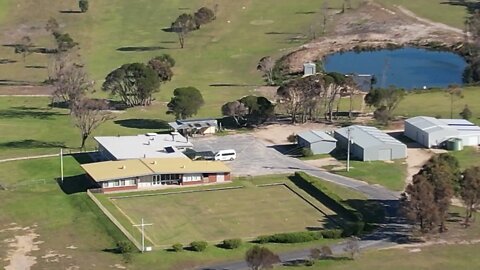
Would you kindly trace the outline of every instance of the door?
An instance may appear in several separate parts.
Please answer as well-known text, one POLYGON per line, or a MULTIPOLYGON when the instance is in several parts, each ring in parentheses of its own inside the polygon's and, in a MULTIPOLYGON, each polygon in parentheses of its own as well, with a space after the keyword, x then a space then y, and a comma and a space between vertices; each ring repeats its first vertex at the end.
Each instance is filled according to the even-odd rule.
POLYGON ((216 175, 216 181, 219 182, 223 182, 225 181, 225 177, 223 173, 220 173, 216 175))

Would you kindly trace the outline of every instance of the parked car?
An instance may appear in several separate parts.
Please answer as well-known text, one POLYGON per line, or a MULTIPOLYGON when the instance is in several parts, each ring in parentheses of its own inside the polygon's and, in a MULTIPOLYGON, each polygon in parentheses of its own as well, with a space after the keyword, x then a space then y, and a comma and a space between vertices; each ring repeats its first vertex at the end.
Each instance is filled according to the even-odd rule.
POLYGON ((235 159, 236 159, 236 151, 233 149, 229 149, 227 150, 221 150, 216 153, 214 158, 215 160, 224 161, 231 161, 235 159))

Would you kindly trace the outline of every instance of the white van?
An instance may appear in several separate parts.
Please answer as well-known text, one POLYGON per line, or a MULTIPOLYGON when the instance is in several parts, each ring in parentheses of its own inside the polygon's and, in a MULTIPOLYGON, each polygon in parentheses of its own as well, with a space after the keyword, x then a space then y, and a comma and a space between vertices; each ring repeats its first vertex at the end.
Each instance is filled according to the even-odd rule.
POLYGON ((226 150, 220 150, 220 151, 216 153, 214 158, 215 160, 224 161, 231 161, 235 159, 236 159, 236 151, 233 149, 230 149, 226 150))

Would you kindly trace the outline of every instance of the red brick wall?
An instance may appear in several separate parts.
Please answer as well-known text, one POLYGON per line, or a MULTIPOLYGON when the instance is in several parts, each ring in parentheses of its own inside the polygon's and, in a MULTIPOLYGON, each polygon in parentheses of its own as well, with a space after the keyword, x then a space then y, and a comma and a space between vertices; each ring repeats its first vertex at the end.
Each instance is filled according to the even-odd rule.
POLYGON ((229 173, 225 173, 225 181, 231 181, 231 174, 229 173))
POLYGON ((212 183, 216 182, 216 174, 209 174, 208 177, 210 183, 212 183))
POLYGON ((109 192, 118 191, 133 190, 137 189, 137 188, 136 184, 135 186, 124 186, 114 187, 102 188, 103 190, 103 192, 109 192))

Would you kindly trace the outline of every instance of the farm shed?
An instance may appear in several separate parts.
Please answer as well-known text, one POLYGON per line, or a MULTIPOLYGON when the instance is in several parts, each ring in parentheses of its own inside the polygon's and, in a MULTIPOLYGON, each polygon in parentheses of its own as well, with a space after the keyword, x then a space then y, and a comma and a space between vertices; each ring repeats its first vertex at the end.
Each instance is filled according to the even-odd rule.
POLYGON ((213 134, 217 132, 218 128, 218 123, 216 119, 191 119, 189 120, 177 120, 174 122, 170 122, 169 125, 172 129, 181 133, 184 135, 187 134, 199 134, 203 135, 208 134, 213 134))
POLYGON ((350 137, 351 143, 350 152, 352 156, 360 160, 365 161, 386 160, 390 160, 406 158, 407 154, 407 149, 406 145, 389 135, 374 127, 355 125, 335 130, 334 136, 338 141, 338 146, 343 149, 347 149, 348 145, 348 134, 350 131, 350 137))
POLYGON ((455 138, 461 139, 464 146, 477 146, 480 142, 480 127, 479 127, 468 121, 463 119, 437 119, 432 117, 422 116, 418 116, 406 120, 405 122, 404 135, 411 139, 428 148, 445 146, 444 145, 448 139, 455 138))
POLYGON ((310 130, 311 131, 306 131, 298 134, 297 137, 298 146, 303 148, 307 148, 311 150, 313 154, 324 154, 329 153, 335 149, 337 140, 328 134, 322 131, 318 131, 310 130))

